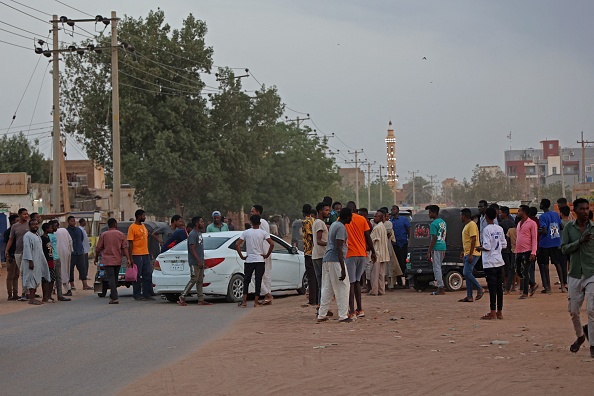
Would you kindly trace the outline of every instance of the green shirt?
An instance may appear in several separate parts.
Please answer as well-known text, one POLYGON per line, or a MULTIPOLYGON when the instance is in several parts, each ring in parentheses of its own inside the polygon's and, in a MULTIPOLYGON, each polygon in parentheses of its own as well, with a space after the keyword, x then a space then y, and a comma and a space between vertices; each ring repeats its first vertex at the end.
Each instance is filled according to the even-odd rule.
POLYGON ((581 243, 582 237, 589 233, 594 233, 594 222, 589 221, 583 233, 580 230, 575 221, 567 224, 562 231, 562 241, 561 248, 563 253, 570 256, 570 266, 568 275, 579 280, 583 277, 588 278, 594 276, 594 239, 586 243, 581 243))
POLYGON ((434 245, 433 250, 439 251, 443 251, 447 250, 446 243, 446 224, 444 220, 440 218, 436 218, 430 225, 430 233, 431 237, 436 236, 436 241, 434 245))
POLYGON ((213 223, 212 223, 208 225, 206 231, 207 233, 214 232, 218 232, 229 231, 228 226, 226 223, 222 223, 220 228, 218 227, 213 223))

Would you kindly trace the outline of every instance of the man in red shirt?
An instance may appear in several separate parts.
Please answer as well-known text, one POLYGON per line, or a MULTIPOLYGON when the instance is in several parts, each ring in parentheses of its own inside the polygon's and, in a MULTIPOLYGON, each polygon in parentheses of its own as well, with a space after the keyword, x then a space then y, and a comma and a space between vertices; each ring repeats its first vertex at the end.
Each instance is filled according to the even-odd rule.
POLYGON ((357 213, 356 205, 353 201, 349 201, 346 206, 353 212, 351 223, 345 225, 348 237, 348 250, 345 262, 349 277, 350 282, 349 307, 349 317, 355 316, 364 318, 365 314, 362 308, 361 299, 361 286, 360 279, 365 270, 367 259, 367 251, 371 250, 371 259, 374 264, 376 261, 376 253, 374 249, 370 234, 370 228, 367 219, 357 213), (354 310, 354 305, 355 299, 357 304, 357 310, 354 310))
POLYGON ((102 253, 102 262, 108 279, 110 291, 110 299, 109 304, 119 304, 117 289, 118 279, 123 256, 126 257, 128 267, 132 267, 132 261, 129 252, 126 237, 122 232, 117 229, 117 222, 115 218, 108 219, 108 230, 102 233, 97 244, 94 264, 97 265, 99 254, 102 253))
POLYGON ((535 263, 538 244, 538 226, 533 220, 529 218, 530 208, 526 205, 520 205, 517 216, 521 219, 517 226, 516 253, 516 266, 518 273, 522 278, 522 294, 520 299, 527 299, 528 295, 533 296, 539 285, 535 283, 535 263))

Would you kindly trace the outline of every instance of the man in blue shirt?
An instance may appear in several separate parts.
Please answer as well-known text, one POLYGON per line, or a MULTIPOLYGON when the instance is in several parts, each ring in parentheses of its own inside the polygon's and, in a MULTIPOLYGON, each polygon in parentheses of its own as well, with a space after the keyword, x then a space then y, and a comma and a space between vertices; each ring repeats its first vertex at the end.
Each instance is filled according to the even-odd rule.
POLYGON ((544 213, 539 218, 539 240, 537 258, 542 281, 544 288, 541 293, 546 293, 550 294, 552 291, 549 270, 549 261, 555 265, 561 284, 561 291, 564 292, 566 291, 565 277, 560 265, 561 226, 561 221, 558 214, 550 209, 551 202, 547 199, 541 199, 540 208, 544 213))
MULTIPOLYGON (((192 222, 191 222, 181 228, 176 229, 166 241, 164 241, 161 250, 161 254, 172 248, 183 241, 187 239, 192 230, 194 230, 194 226, 192 222)), ((183 224, 183 220, 181 220, 181 224, 183 224)))
POLYGON ((72 289, 75 290, 74 285, 74 268, 77 268, 79 275, 79 280, 81 280, 83 284, 83 290, 93 290, 93 287, 89 286, 87 282, 88 268, 88 260, 85 262, 84 246, 83 248, 84 239, 84 235, 81 229, 76 226, 76 221, 74 216, 69 216, 67 219, 68 225, 67 230, 72 239, 73 245, 73 251, 71 256, 70 277, 69 281, 70 281, 72 289))
MULTIPOLYGON (((393 226, 394 234, 396 241, 393 245, 396 256, 403 274, 405 274, 406 268, 406 261, 408 250, 408 240, 410 227, 410 223, 407 217, 403 216, 399 216, 399 206, 393 205, 391 209, 391 215, 390 220, 393 226)), ((397 280, 398 285, 402 287, 402 279, 400 276, 397 280)), ((409 288, 408 279, 405 283, 405 288, 409 288)))

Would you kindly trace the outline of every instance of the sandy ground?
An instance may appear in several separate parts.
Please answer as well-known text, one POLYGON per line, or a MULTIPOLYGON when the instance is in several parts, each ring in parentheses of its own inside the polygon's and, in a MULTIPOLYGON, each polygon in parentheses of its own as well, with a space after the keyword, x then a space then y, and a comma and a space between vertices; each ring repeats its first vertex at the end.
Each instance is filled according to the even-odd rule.
POLYGON ((349 324, 340 324, 336 320, 316 325, 314 309, 301 307, 306 302, 302 295, 276 298, 273 305, 250 310, 249 314, 216 339, 171 366, 161 368, 121 390, 124 395, 164 394, 173 395, 191 394, 240 395, 285 394, 347 394, 353 392, 370 394, 454 395, 461 394, 499 394, 503 391, 511 391, 517 394, 550 394, 570 391, 576 394, 592 392, 594 362, 586 345, 575 355, 567 349, 575 338, 567 310, 567 296, 555 288, 553 295, 537 294, 529 300, 519 300, 516 293, 504 297, 504 320, 483 321, 478 318, 488 310, 488 293, 482 300, 472 303, 458 303, 466 291, 439 296, 407 290, 398 290, 379 297, 364 296, 363 305, 367 316, 349 324), (505 341, 507 345, 493 345, 494 340, 505 341))

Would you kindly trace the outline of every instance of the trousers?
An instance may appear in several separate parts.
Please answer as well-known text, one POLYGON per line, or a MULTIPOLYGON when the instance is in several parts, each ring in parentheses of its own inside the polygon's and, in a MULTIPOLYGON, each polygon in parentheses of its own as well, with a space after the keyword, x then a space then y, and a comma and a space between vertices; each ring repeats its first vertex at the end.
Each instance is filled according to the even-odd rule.
MULTIPOLYGON (((181 295, 184 299, 191 290, 195 284, 197 293, 198 301, 204 301, 203 287, 204 273, 204 268, 200 268, 199 266, 195 265, 189 265, 190 271, 190 279, 181 295)), ((245 288, 245 282, 244 285, 245 288)))
POLYGON ((568 278, 568 309, 577 338, 583 336, 583 329, 580 318, 580 313, 584 300, 586 301, 586 310, 588 321, 588 335, 590 346, 594 346, 594 277, 577 279, 570 276, 568 278))
POLYGON ((244 279, 243 294, 247 296, 249 289, 249 285, 251 282, 252 277, 255 271, 255 295, 260 296, 263 277, 265 273, 265 262, 258 262, 250 263, 244 262, 244 279))
POLYGON ((7 288, 8 296, 18 295, 18 282, 20 275, 20 271, 16 264, 16 260, 11 257, 6 257, 7 265, 7 275, 6 284, 7 288))
POLYGON ((110 300, 118 300, 118 293, 117 288, 120 269, 121 266, 105 266, 105 272, 107 276, 110 290, 110 300))
POLYGON ((390 262, 370 262, 371 268, 370 273, 370 277, 371 289, 370 294, 375 295, 381 295, 385 294, 385 279, 386 267, 390 262))
POLYGON ((338 309, 338 316, 340 320, 348 319, 348 311, 350 287, 348 272, 345 267, 345 278, 342 282, 339 279, 341 275, 341 264, 338 262, 324 262, 322 266, 322 293, 320 307, 318 313, 318 318, 322 319, 326 317, 332 297, 335 296, 338 309))
POLYGON ((308 281, 309 295, 309 301, 308 301, 310 305, 317 305, 318 285, 313 262, 311 255, 305 255, 305 264, 306 276, 308 281))
POLYGON ((489 292, 490 304, 490 310, 494 310, 501 311, 503 306, 503 273, 504 267, 495 267, 493 268, 484 268, 486 278, 489 292))

